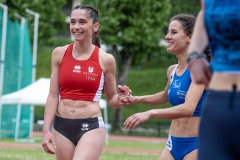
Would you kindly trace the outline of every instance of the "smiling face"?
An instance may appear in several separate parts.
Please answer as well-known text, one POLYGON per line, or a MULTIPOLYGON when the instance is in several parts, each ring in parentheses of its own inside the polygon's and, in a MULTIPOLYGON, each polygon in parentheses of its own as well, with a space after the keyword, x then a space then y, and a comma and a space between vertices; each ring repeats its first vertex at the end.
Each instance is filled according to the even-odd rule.
POLYGON ((173 20, 169 25, 168 32, 166 36, 165 35, 165 39, 167 43, 167 52, 171 53, 176 54, 182 53, 186 51, 190 42, 190 37, 185 34, 182 24, 177 20, 173 20))
POLYGON ((76 41, 82 41, 80 40, 89 41, 92 43, 92 36, 95 31, 96 33, 99 27, 99 26, 98 22, 94 23, 93 24, 93 20, 90 16, 87 10, 85 9, 76 9, 72 11, 70 18, 70 31, 73 37, 76 41))

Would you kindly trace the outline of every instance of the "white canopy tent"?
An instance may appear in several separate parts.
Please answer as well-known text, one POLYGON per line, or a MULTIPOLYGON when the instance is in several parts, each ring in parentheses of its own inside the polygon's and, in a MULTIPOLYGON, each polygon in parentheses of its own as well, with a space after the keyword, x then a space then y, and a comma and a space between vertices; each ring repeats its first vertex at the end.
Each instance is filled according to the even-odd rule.
MULTIPOLYGON (((16 120, 15 136, 15 140, 18 140, 19 125, 20 121, 21 109, 21 105, 39 105, 44 106, 46 102, 49 91, 50 83, 50 79, 46 78, 40 78, 40 79, 36 81, 28 86, 18 91, 5 95, 3 95, 0 99, 0 103, 3 104, 17 104, 18 106, 16 120)), ((106 100, 102 99, 100 101, 100 108, 104 110, 104 121, 107 127, 108 124, 108 122, 107 105, 106 100)), ((107 144, 108 142, 108 128, 106 128, 105 141, 107 144)), ((30 123, 34 122, 32 121, 34 120, 30 120, 30 123)))

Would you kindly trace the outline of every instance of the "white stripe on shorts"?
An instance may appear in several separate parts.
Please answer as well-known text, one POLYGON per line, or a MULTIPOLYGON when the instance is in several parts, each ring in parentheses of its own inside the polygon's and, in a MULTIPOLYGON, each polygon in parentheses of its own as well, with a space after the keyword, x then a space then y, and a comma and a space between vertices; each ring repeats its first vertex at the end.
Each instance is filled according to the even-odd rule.
POLYGON ((99 128, 105 128, 104 122, 102 117, 98 117, 99 128))

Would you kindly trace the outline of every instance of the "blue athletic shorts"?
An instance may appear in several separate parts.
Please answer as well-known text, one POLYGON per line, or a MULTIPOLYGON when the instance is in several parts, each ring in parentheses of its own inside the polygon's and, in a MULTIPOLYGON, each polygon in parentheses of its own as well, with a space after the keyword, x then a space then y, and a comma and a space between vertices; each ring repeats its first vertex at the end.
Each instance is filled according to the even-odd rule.
POLYGON ((168 149, 174 158, 176 160, 183 160, 184 157, 189 153, 194 150, 198 149, 198 137, 176 137, 169 135, 168 140, 166 145, 168 149))

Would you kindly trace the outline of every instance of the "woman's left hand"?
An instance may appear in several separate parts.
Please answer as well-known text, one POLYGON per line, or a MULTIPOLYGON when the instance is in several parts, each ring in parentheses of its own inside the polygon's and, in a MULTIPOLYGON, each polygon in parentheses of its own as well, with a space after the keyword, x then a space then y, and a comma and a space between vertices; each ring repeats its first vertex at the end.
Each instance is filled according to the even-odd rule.
POLYGON ((139 124, 144 122, 148 120, 150 116, 148 112, 140 112, 142 113, 137 113, 129 117, 124 123, 125 128, 130 129, 135 129, 139 124))
POLYGON ((127 99, 130 97, 132 97, 131 92, 132 92, 130 88, 129 87, 124 85, 125 86, 118 85, 118 94, 120 102, 120 105, 126 106, 131 104, 129 100, 127 99))

